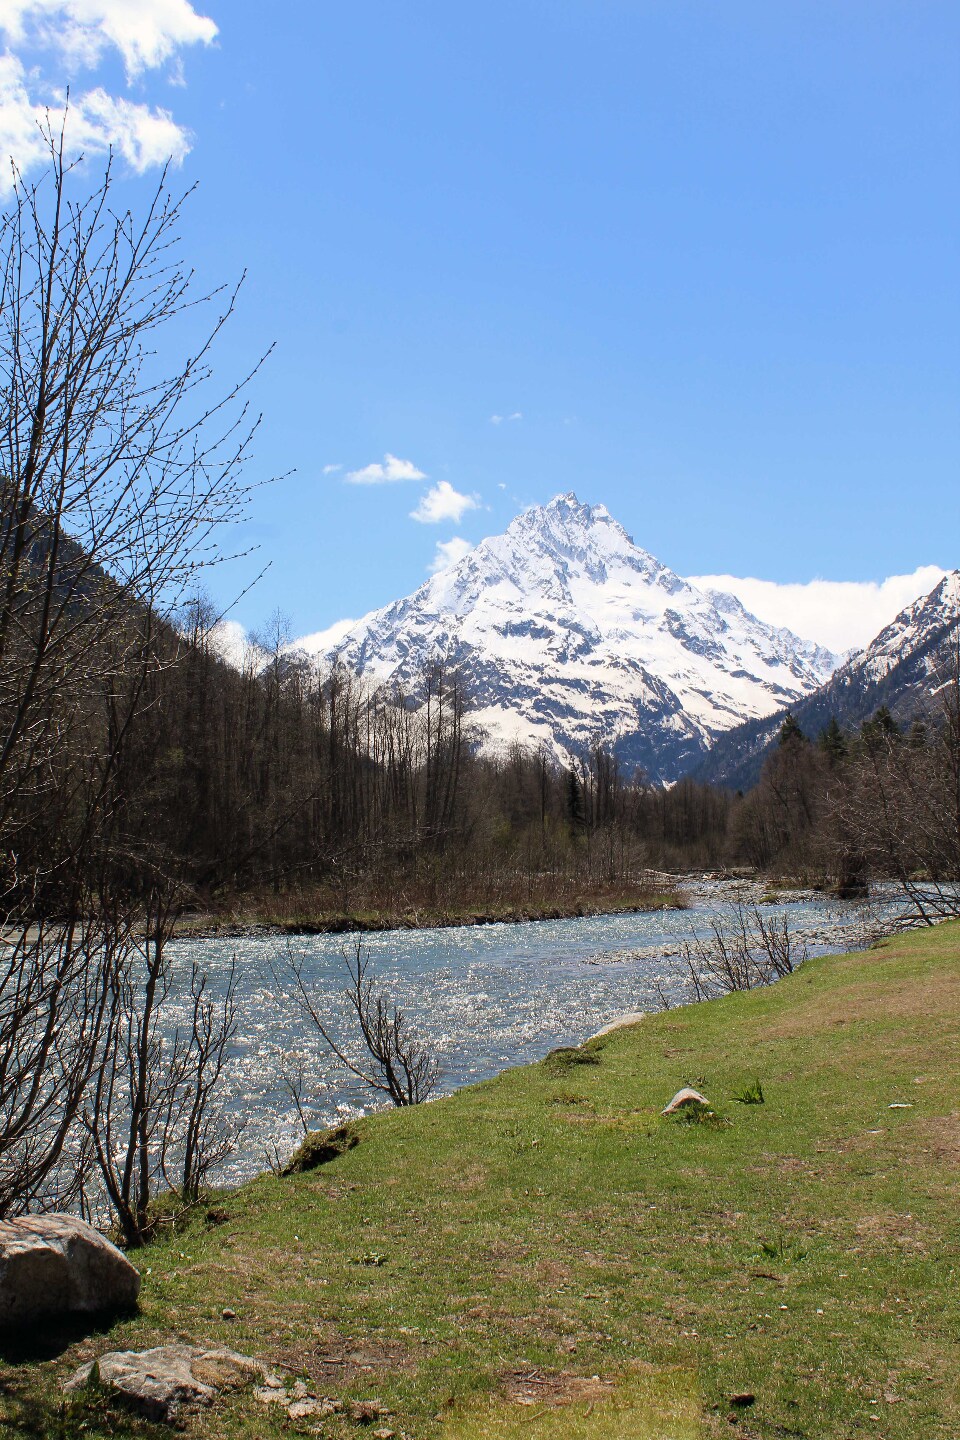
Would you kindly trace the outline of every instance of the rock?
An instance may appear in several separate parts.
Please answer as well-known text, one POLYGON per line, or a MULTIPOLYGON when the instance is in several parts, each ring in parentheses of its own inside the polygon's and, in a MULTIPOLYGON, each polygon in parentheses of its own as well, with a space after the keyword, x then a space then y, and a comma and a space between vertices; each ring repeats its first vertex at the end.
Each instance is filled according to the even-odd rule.
POLYGON ((391 1413, 382 1403, 377 1400, 351 1402, 349 1406, 349 1416, 356 1424, 369 1424, 387 1416, 391 1413))
POLYGON ((224 1307, 221 1313, 224 1320, 232 1320, 237 1318, 236 1313, 232 1308, 224 1307))
MULTIPOLYGON (((273 1381, 263 1363, 225 1349, 204 1349, 183 1344, 172 1344, 139 1352, 129 1351, 109 1352, 81 1367, 64 1385, 66 1391, 77 1391, 91 1384, 100 1384, 113 1397, 153 1422, 176 1423, 183 1411, 209 1406, 220 1391, 239 1388, 254 1380, 273 1381)), ((256 1393, 258 1398, 267 1393, 285 1399, 283 1391, 265 1387, 256 1393)))
POLYGON ((342 1402, 325 1397, 319 1398, 309 1392, 303 1381, 297 1381, 291 1389, 282 1389, 276 1377, 268 1377, 265 1385, 254 1389, 252 1396, 262 1404, 282 1406, 292 1420, 301 1420, 317 1416, 324 1417, 339 1413, 343 1410, 342 1402))
POLYGON ((297 1420, 325 1414, 322 1402, 314 1398, 307 1397, 300 1399, 295 1399, 287 1406, 287 1413, 291 1419, 297 1420))
POLYGON ((260 1403, 266 1405, 277 1404, 287 1406, 289 1398, 282 1388, 266 1385, 253 1388, 252 1395, 260 1403))
POLYGON ((628 1012, 610 1022, 589 1037, 585 1043, 599 1038, 611 1032, 623 1027, 635 1024, 646 1018, 646 1012, 628 1012))
POLYGON ((709 1101, 697 1091, 689 1087, 685 1087, 678 1091, 660 1113, 664 1116, 670 1116, 689 1106, 700 1106, 709 1107, 709 1101))
POLYGON ((140 1288, 140 1274, 122 1253, 92 1227, 78 1218, 63 1213, 24 1217, 0 1223, 0 1326, 25 1325, 80 1313, 91 1314, 134 1308, 140 1288))

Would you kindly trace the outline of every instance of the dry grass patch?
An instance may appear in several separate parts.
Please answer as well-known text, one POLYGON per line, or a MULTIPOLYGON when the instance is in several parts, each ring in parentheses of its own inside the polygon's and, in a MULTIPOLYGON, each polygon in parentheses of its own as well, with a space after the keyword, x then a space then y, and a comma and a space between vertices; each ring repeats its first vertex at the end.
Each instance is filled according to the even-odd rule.
POLYGON ((451 1410, 442 1429, 443 1440, 539 1440, 700 1440, 699 1405, 691 1372, 682 1370, 658 1371, 651 1369, 610 1379, 534 1370, 509 1372, 501 1377, 502 1396, 476 1400, 462 1410, 451 1410))

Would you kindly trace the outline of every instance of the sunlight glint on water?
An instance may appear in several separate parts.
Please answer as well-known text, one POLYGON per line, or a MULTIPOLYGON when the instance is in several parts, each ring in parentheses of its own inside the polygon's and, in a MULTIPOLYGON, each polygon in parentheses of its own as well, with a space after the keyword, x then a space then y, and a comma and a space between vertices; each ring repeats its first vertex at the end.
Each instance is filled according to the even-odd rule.
MULTIPOLYGON (((441 1093, 490 1076, 507 1067, 539 1059, 555 1046, 577 1044, 623 1012, 658 1010, 657 983, 672 1004, 692 998, 679 946, 695 931, 706 935, 710 920, 729 897, 725 885, 703 885, 689 910, 552 921, 374 933, 363 938, 379 986, 409 1013, 419 1033, 431 1039, 442 1065, 441 1093)), ((370 1107, 370 1097, 331 1063, 318 1036, 301 1016, 291 979, 282 973, 290 955, 304 960, 306 974, 330 997, 331 1013, 343 1016, 343 1034, 351 1034, 342 995, 344 950, 352 948, 351 936, 270 936, 181 941, 171 948, 177 965, 196 958, 207 970, 214 988, 222 984, 234 954, 239 965, 238 1026, 224 1092, 232 1111, 246 1120, 242 1142, 221 1178, 234 1182, 265 1168, 267 1152, 286 1158, 302 1134, 292 1101, 280 1078, 282 1055, 304 1063, 308 1081, 303 1094, 311 1125, 319 1128, 370 1107)), ((856 946, 864 930, 864 912, 856 906, 810 897, 785 907, 764 906, 765 914, 788 913, 792 935, 805 940, 810 954, 856 946)))

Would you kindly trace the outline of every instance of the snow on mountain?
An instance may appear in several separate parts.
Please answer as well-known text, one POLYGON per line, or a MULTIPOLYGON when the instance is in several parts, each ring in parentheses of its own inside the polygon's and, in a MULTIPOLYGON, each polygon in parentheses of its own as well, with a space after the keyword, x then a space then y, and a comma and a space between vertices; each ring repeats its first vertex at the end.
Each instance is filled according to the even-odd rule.
POLYGON ((366 616, 334 644, 302 646, 327 661, 338 660, 360 674, 415 689, 428 664, 439 660, 462 676, 471 697, 473 721, 483 729, 488 747, 509 743, 544 744, 561 759, 599 740, 614 747, 625 763, 642 765, 652 778, 672 780, 709 748, 716 735, 745 720, 769 714, 816 689, 835 670, 837 656, 756 619, 730 594, 700 591, 637 546, 603 506, 587 506, 569 493, 519 515, 502 535, 485 539, 453 566, 435 575, 413 594, 366 616))
POLYGON ((868 681, 879 682, 908 656, 926 650, 930 640, 944 630, 948 630, 960 622, 960 569, 947 574, 929 594, 920 598, 900 612, 896 618, 878 634, 865 651, 853 656, 842 670, 855 669, 868 681))
MULTIPOLYGON (((863 650, 852 653, 821 688, 790 706, 794 718, 807 737, 816 737, 834 718, 844 730, 856 730, 884 705, 901 727, 938 710, 938 693, 954 672, 960 623, 960 569, 948 573, 929 593, 908 606, 863 650)), ((693 770, 695 778, 748 789, 757 780, 766 754, 776 740, 785 711, 757 721, 747 722, 721 736, 703 762, 693 770)))

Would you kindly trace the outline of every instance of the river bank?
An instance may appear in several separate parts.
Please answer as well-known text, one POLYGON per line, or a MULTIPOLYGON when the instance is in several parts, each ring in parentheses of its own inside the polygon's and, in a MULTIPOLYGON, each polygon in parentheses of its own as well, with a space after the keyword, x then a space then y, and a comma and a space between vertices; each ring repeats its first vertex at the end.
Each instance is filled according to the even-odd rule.
MULTIPOLYGON (((525 923, 496 923, 375 930, 363 935, 364 955, 377 988, 399 1007, 439 1060, 444 1093, 536 1059, 555 1047, 575 1045, 623 1013, 684 1005, 694 998, 684 948, 718 921, 731 918, 736 904, 760 903, 755 880, 702 876, 685 894, 686 908, 652 908, 525 923)), ((358 1115, 370 1106, 370 1097, 334 1064, 316 1028, 304 1019, 291 966, 299 965, 327 1019, 348 1040, 356 1027, 344 995, 344 953, 353 947, 340 933, 287 934, 276 930, 177 938, 170 957, 186 977, 195 964, 207 975, 211 996, 220 996, 232 975, 239 1026, 221 1083, 221 1096, 230 1114, 244 1117, 242 1145, 226 1160, 222 1178, 234 1184, 262 1167, 264 1153, 288 1155, 297 1145, 300 1120, 282 1076, 292 1063, 304 1075, 310 1126, 315 1129, 358 1115)), ((863 945, 868 921, 859 907, 810 892, 796 893, 763 906, 767 918, 787 922, 799 952, 813 954, 863 945)), ((188 1023, 189 985, 173 985, 164 1021, 171 1033, 188 1023)))
POLYGON ((418 930, 494 924, 536 922, 687 908, 686 893, 672 876, 658 875, 653 882, 561 889, 545 898, 527 898, 515 895, 500 899, 469 898, 452 903, 426 900, 388 905, 368 904, 346 907, 332 903, 329 897, 314 894, 246 899, 211 910, 187 912, 178 920, 175 931, 177 938, 226 938, 259 935, 307 935, 359 933, 400 930, 418 930))
MULTIPOLYGON (((119 1434, 101 1396, 63 1401, 58 1380, 107 1349, 139 1349, 171 1340, 223 1345, 268 1360, 289 1385, 331 1401, 322 1429, 333 1440, 357 1435, 350 1402, 379 1405, 381 1430, 422 1440, 661 1440, 718 1440, 725 1435, 950 1440, 960 1432, 960 1395, 953 1384, 957 1329, 955 1164, 960 1148, 957 1057, 960 1052, 960 924, 893 938, 870 952, 815 958, 773 987, 657 1015, 570 1052, 507 1071, 425 1106, 373 1114, 355 1123, 359 1144, 312 1172, 282 1178, 267 1174, 219 1196, 184 1229, 140 1251, 141 1311, 110 1329, 38 1357, 10 1355, 0 1410, 10 1433, 103 1437, 119 1434), (685 1083, 703 1090, 720 1120, 697 1124, 661 1117, 665 1102, 685 1083), (745 1103, 759 1080, 764 1101, 745 1103)), ((239 1391, 195 1419, 196 1440, 249 1440, 311 1433, 311 1425, 239 1391)), ((155 1434, 133 1421, 123 1434, 155 1434)))

